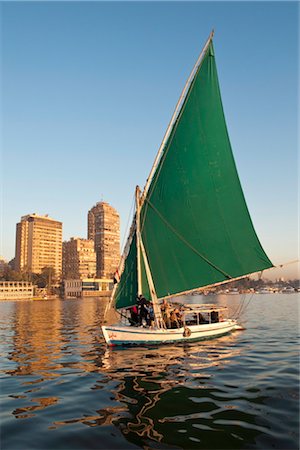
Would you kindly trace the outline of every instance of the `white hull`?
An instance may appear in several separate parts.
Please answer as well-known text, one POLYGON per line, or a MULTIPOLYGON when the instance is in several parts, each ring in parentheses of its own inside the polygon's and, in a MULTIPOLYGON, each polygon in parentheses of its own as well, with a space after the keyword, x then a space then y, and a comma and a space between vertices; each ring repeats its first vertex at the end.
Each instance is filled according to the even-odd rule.
POLYGON ((102 331, 106 342, 109 346, 124 345, 146 345, 193 341, 216 337, 230 332, 234 330, 242 329, 235 320, 229 319, 222 322, 208 324, 192 325, 186 328, 166 329, 146 328, 121 325, 106 326, 102 326, 102 331))

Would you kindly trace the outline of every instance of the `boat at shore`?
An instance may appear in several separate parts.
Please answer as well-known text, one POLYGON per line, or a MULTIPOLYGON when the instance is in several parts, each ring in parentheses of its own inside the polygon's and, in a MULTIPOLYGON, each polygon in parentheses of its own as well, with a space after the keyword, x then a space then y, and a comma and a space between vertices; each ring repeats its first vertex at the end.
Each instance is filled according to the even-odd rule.
POLYGON ((116 282, 107 309, 112 306, 120 313, 120 323, 101 327, 107 345, 146 345, 185 342, 217 337, 241 328, 236 319, 226 317, 226 308, 211 304, 207 305, 175 304, 177 296, 188 294, 206 292, 210 289, 245 277, 273 266, 263 249, 256 235, 243 194, 233 156, 223 110, 216 67, 212 31, 183 89, 143 190, 137 186, 135 195, 136 209, 126 245, 115 278, 116 282), (148 317, 143 313, 149 310, 148 317))

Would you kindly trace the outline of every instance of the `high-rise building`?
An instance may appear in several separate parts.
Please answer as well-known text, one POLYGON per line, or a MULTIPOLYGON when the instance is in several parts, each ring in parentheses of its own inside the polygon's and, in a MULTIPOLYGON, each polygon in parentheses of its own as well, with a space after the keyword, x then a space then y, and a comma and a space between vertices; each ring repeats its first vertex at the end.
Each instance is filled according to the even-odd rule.
POLYGON ((111 206, 107 203, 103 202, 98 202, 88 213, 88 238, 94 240, 97 262, 97 277, 102 278, 113 278, 114 275, 119 263, 120 255, 120 220, 118 212, 111 206))
POLYGON ((63 242, 63 279, 69 279, 96 278, 96 255, 94 247, 94 242, 93 240, 77 238, 72 238, 68 241, 63 242))
POLYGON ((17 223, 16 228, 16 245, 15 270, 21 272, 23 271, 35 273, 41 273, 43 268, 48 267, 52 267, 55 271, 56 278, 61 276, 62 262, 62 223, 47 216, 49 215, 41 216, 34 213, 21 217, 21 222, 17 223))

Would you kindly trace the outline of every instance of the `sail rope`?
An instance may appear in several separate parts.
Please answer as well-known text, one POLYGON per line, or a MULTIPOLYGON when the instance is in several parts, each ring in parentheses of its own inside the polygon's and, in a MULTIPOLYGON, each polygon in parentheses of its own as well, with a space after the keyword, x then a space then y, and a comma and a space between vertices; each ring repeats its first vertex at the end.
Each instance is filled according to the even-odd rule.
MULTIPOLYGON (((239 319, 246 311, 248 307, 254 296, 255 292, 252 292, 247 302, 246 301, 246 297, 243 297, 235 312, 233 313, 233 317, 235 317, 237 319, 239 319)), ((261 280, 263 273, 263 271, 261 271, 258 276, 258 281, 261 280)))
POLYGON ((228 279, 234 278, 221 269, 209 260, 202 254, 191 244, 174 228, 158 210, 148 198, 145 198, 145 200, 154 211, 167 226, 180 240, 196 254, 208 264, 223 275, 228 279))
POLYGON ((235 310, 232 314, 232 318, 237 319, 239 318, 244 305, 245 298, 246 298, 245 294, 243 294, 241 298, 241 300, 235 310))
POLYGON ((253 291, 249 298, 247 304, 245 301, 246 297, 245 297, 239 312, 237 318, 240 318, 245 312, 254 296, 254 292, 253 291))

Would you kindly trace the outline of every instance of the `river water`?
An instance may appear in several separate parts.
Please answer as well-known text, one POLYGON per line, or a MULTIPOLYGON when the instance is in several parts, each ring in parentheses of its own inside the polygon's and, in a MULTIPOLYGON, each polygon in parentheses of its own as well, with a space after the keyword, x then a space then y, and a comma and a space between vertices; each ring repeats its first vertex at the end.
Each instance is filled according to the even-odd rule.
MULTIPOLYGON (((108 350, 101 335, 100 326, 103 321, 104 299, 89 298, 82 300, 16 301, 0 303, 1 371, 1 446, 2 450, 128 449, 299 449, 298 427, 299 417, 298 294, 257 295, 252 298, 233 295, 205 298, 206 302, 216 302, 227 305, 235 312, 242 301, 247 307, 241 319, 246 329, 220 338, 187 345, 170 345, 157 348, 144 348, 108 350)), ((189 301, 198 301, 194 295, 189 301)))

